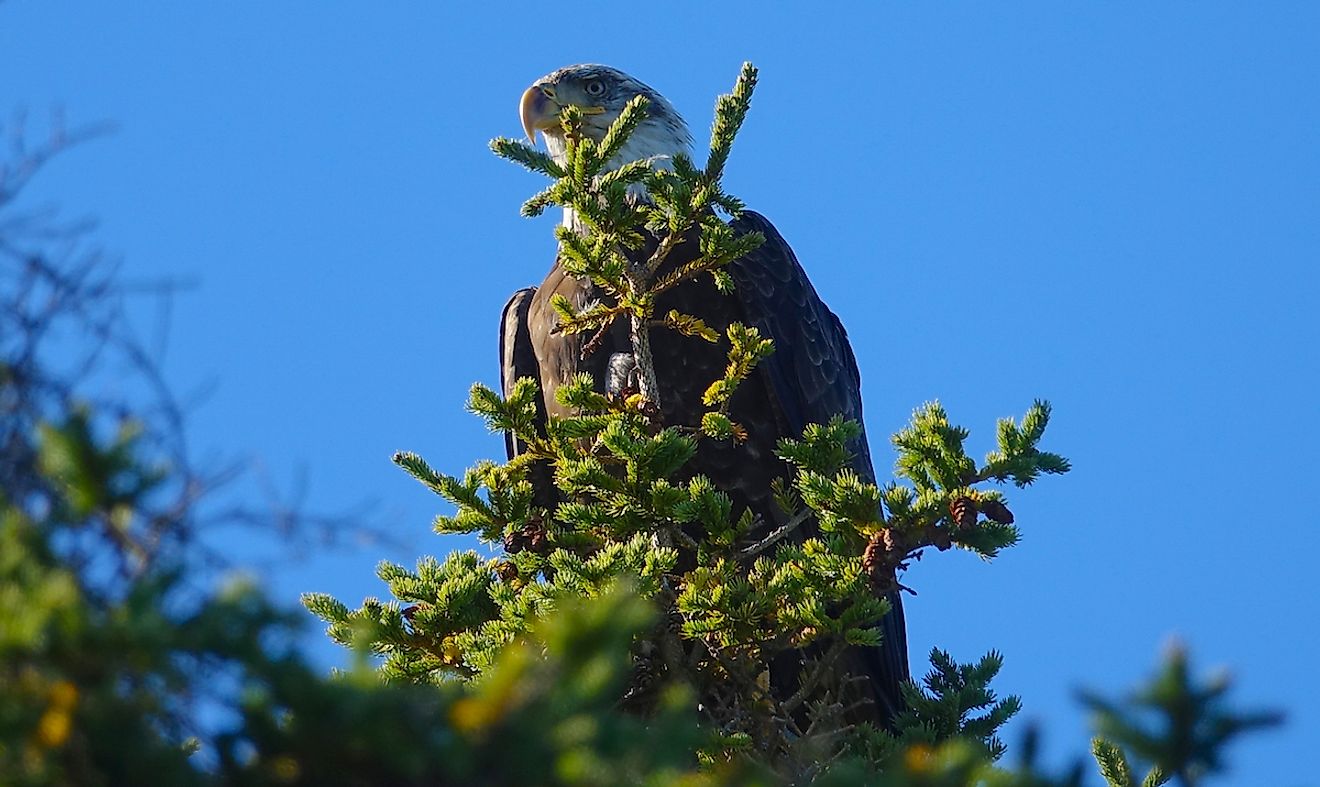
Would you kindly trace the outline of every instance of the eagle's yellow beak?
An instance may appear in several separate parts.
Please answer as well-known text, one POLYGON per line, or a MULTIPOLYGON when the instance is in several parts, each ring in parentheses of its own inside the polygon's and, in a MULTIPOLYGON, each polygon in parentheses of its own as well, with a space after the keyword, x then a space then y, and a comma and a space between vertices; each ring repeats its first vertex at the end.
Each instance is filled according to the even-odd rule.
POLYGON ((531 143, 535 145, 535 132, 539 130, 543 131, 558 125, 561 105, 557 102, 553 85, 533 85, 526 90, 522 96, 519 109, 522 127, 531 143))
MULTIPOLYGON (((564 105, 559 102, 554 86, 547 84, 534 84, 523 93, 519 108, 521 124, 529 140, 535 145, 535 132, 560 127, 560 114, 564 105)), ((597 115, 606 112, 603 106, 584 106, 580 108, 584 115, 597 115)))

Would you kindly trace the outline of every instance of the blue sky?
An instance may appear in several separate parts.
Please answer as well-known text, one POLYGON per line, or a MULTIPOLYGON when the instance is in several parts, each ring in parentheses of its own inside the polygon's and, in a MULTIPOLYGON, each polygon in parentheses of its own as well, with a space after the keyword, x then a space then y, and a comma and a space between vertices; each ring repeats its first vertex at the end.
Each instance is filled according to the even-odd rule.
MULTIPOLYGON (((1009 495, 1026 540, 991 566, 961 553, 932 556, 908 573, 911 651, 918 665, 933 644, 969 661, 993 646, 1007 655, 999 689, 1023 695, 1024 719, 1042 723, 1051 759, 1085 750, 1085 720, 1072 695, 1081 684, 1112 693, 1148 674, 1169 635, 1184 638, 1203 669, 1222 664, 1236 674, 1242 703, 1285 707, 1289 726, 1237 748, 1235 784, 1301 784, 1297 753, 1320 738, 1316 504, 1320 263, 1320 6, 1305 3, 1088 5, 1047 3, 866 5, 852 8, 672 4, 663 12, 576 2, 571 15, 548 15, 546 4, 483 6, 143 2, 130 5, 21 0, 0 4, 0 113, 24 106, 38 135, 49 108, 61 106, 70 125, 112 119, 119 131, 56 160, 27 197, 100 218, 99 242, 123 258, 127 278, 196 281, 175 303, 165 370, 181 391, 218 383, 191 421, 198 453, 256 455, 278 486, 307 473, 309 506, 336 511, 371 498, 407 549, 363 545, 282 565, 269 581, 288 604, 303 590, 330 591, 351 602, 380 591, 373 564, 470 546, 428 532, 441 503, 388 462, 392 451, 410 448, 451 473, 503 447, 460 407, 473 380, 494 383, 498 312, 513 289, 540 281, 553 259, 552 219, 521 220, 516 209, 541 183, 486 151, 488 138, 519 133, 516 100, 533 78, 569 62, 610 62, 667 94, 702 137, 715 95, 729 87, 743 59, 762 68, 754 108, 728 169, 727 186, 776 223, 850 333, 861 366, 872 449, 883 477, 891 455, 883 440, 922 402, 938 398, 972 433, 977 453, 990 449, 995 418, 1019 413, 1037 396, 1056 405, 1047 446, 1072 458, 1074 473, 1009 495)), ((244 557, 252 546, 236 538, 225 546, 244 557)), ((321 659, 340 656, 312 637, 321 659)))

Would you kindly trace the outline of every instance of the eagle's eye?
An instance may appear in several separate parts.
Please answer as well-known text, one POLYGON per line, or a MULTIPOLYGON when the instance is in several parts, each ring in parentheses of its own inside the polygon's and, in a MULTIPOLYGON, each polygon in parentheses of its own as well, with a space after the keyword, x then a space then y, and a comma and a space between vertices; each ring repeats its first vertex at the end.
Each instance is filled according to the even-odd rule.
POLYGON ((604 83, 599 80, 594 79, 585 83, 584 90, 589 97, 596 98, 604 95, 606 89, 604 83))

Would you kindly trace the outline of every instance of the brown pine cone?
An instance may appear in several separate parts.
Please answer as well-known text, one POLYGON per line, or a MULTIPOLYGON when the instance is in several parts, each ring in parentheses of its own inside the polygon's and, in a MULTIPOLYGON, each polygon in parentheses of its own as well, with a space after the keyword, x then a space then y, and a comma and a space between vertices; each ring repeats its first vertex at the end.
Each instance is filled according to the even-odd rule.
POLYGON ((879 532, 873 535, 865 548, 862 559, 862 568, 870 574, 874 574, 883 559, 883 547, 879 532))
POLYGON ((870 575, 873 581, 892 580, 896 577, 895 570, 900 561, 901 550, 899 549, 896 537, 891 529, 885 528, 872 535, 864 551, 862 558, 863 569, 870 575))
POLYGON ((529 518, 528 522, 520 529, 507 535, 504 540, 505 552, 514 553, 527 550, 540 554, 548 549, 548 535, 541 516, 537 514, 529 518))
POLYGON ((527 540, 521 529, 508 534, 504 537, 503 546, 506 552, 511 554, 523 551, 527 546, 527 540))
POLYGON ((1004 504, 997 500, 988 500, 982 502, 980 507, 982 512, 990 519, 995 522, 1001 524, 1012 524, 1014 521, 1014 516, 1004 504))
POLYGON ((975 526, 977 515, 977 508, 974 500, 966 496, 960 496, 950 501, 949 508, 951 520, 955 528, 962 530, 970 529, 975 526))

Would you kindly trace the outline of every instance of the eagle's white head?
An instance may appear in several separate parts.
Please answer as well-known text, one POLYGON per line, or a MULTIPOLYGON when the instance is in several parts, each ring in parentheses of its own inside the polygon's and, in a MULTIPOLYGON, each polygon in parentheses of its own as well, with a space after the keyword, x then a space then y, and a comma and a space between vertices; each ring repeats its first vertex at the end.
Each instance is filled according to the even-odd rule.
POLYGON ((599 141, 627 103, 637 95, 645 95, 650 102, 646 116, 615 160, 609 163, 611 167, 637 160, 655 157, 667 158, 690 149, 692 138, 686 124, 669 101, 652 88, 618 69, 598 64, 580 64, 561 68, 535 81, 524 93, 520 102, 520 114, 523 128, 534 143, 537 130, 543 134, 550 155, 561 164, 565 162, 565 142, 558 115, 564 106, 576 105, 584 111, 584 133, 599 141))

